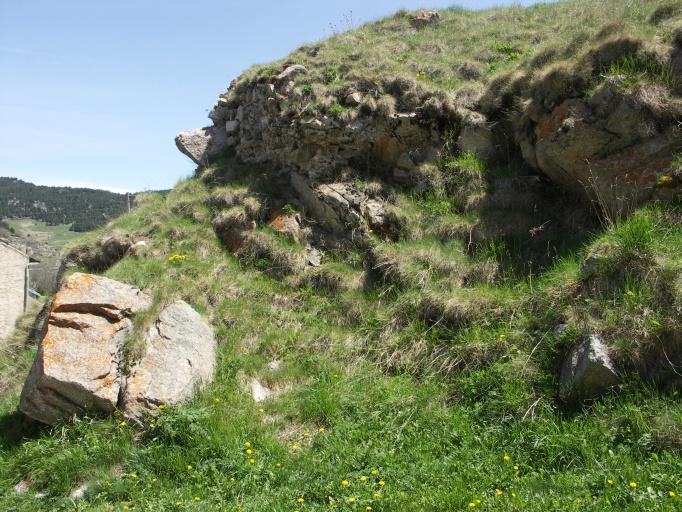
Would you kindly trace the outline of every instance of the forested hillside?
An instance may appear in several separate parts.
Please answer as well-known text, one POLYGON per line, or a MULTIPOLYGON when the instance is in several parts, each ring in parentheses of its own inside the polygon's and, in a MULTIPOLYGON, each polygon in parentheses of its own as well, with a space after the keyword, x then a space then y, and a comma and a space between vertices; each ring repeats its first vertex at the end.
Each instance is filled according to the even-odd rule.
POLYGON ((125 194, 119 194, 108 191, 83 188, 38 186, 15 178, 0 177, 0 218, 30 218, 45 222, 50 225, 71 224, 71 231, 83 232, 98 228, 127 210, 127 200, 125 194))

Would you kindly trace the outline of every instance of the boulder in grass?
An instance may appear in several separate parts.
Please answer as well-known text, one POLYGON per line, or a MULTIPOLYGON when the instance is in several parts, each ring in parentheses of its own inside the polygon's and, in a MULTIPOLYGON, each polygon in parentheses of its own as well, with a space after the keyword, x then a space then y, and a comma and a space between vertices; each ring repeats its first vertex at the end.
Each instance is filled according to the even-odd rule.
POLYGON ((564 361, 560 378, 560 397, 567 401, 578 401, 595 398, 610 388, 618 384, 620 380, 614 364, 609 355, 608 348, 599 335, 591 334, 583 339, 569 351, 564 361))
POLYGON ((122 406, 127 415, 135 417, 146 411, 155 412, 159 405, 178 403, 189 400, 197 390, 211 382, 216 363, 216 341, 210 327, 195 310, 184 301, 176 301, 164 307, 157 319, 148 330, 145 338, 146 346, 145 351, 141 358, 131 369, 125 380, 122 396, 122 406))
POLYGON ((117 406, 120 388, 120 379, 118 371, 119 355, 123 342, 132 330, 131 316, 151 306, 151 297, 132 286, 109 279, 88 274, 77 273, 67 277, 52 303, 45 334, 21 395, 20 408, 27 416, 44 423, 53 424, 59 420, 88 412, 112 412, 117 406))

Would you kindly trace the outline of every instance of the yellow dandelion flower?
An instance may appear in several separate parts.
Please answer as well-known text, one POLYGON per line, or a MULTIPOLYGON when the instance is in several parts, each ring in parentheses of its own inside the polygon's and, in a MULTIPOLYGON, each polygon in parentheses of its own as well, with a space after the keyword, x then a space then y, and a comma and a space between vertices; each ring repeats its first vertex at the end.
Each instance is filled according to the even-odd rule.
POLYGON ((137 473, 134 472, 130 474, 130 478, 135 479, 139 478, 138 477, 137 473))
POLYGON ((248 441, 244 443, 244 447, 248 449, 249 448, 251 448, 252 444, 248 441))
POLYGON ((374 509, 370 506, 367 506, 365 510, 368 512, 370 512, 374 509))
POLYGON ((481 504, 481 500, 479 499, 477 499, 475 500, 476 504, 481 504))
POLYGON ((349 481, 344 479, 344 480, 341 481, 341 485, 345 487, 347 487, 351 484, 350 483, 349 481))
POLYGON ((187 470, 190 471, 194 468, 193 467, 192 465, 187 465, 187 470))
POLYGON ((246 449, 246 454, 248 455, 250 455, 254 452, 250 449, 246 449))
POLYGON ((182 506, 183 502, 181 501, 176 501, 175 505, 178 507, 182 506))
POLYGON ((367 480, 367 477, 363 475, 364 476, 360 476, 359 479, 360 481, 364 481, 363 482, 367 480))
POLYGON ((503 495, 503 491, 500 489, 495 489, 495 493, 498 497, 499 496, 503 495))
POLYGON ((201 500, 202 499, 198 496, 195 496, 194 499, 195 502, 200 502, 201 500))
POLYGON ((275 466, 277 468, 281 468, 282 466, 282 464, 280 463, 276 463, 275 466))
POLYGON ((119 427, 123 427, 127 426, 127 422, 126 421, 122 421, 119 423, 119 427))
POLYGON ((158 482, 158 479, 157 478, 153 478, 151 481, 152 484, 154 484, 158 482))
POLYGON ((518 465, 514 465, 513 468, 515 471, 519 471, 519 467, 518 465))
POLYGON ((507 454, 506 453, 503 457, 504 462, 509 462, 511 461, 511 457, 507 454))
POLYGON ((233 477, 231 477, 230 480, 230 482, 234 483, 235 482, 235 478, 233 477))
POLYGON ((517 495, 515 492, 511 492, 511 496, 514 498, 518 496, 517 495))
POLYGON ((377 499, 381 498, 381 494, 376 492, 374 493, 373 494, 373 498, 377 499))
POLYGON ((356 498, 352 496, 350 497, 349 497, 347 501, 351 504, 355 503, 356 499, 356 498))
POLYGON ((220 403, 221 400, 219 399, 221 398, 215 397, 214 400, 215 403, 220 403))
POLYGON ((265 412, 264 408, 259 408, 258 410, 259 414, 260 412, 261 414, 265 412))
POLYGON ((629 483, 629 487, 634 489, 637 488, 638 484, 636 482, 632 481, 629 483))
POLYGON ((612 484, 613 486, 614 482, 612 479, 608 479, 607 482, 607 484, 611 486, 612 484))
POLYGON ((383 487, 385 484, 386 483, 382 480, 378 482, 378 485, 383 487))
POLYGON ((300 498, 297 498, 296 502, 299 504, 303 504, 305 501, 306 500, 302 497, 298 497, 300 498))
POLYGON ((295 451, 300 449, 300 446, 297 444, 293 444, 291 449, 295 451))
POLYGON ((473 509, 474 508, 478 505, 474 502, 469 502, 468 507, 473 509))
POLYGON ((672 498, 676 497, 678 495, 673 491, 672 490, 668 492, 668 496, 672 498))
POLYGON ((325 428, 324 427, 320 427, 318 430, 319 433, 323 433, 325 432, 325 428))
POLYGON ((160 412, 161 411, 165 410, 166 406, 163 404, 161 404, 157 406, 157 408, 160 412))
POLYGON ((373 476, 377 476, 379 473, 379 471, 375 469, 374 468, 371 472, 372 477, 373 476))
POLYGON ((256 459, 250 458, 248 462, 253 465, 256 461, 254 460, 256 459))

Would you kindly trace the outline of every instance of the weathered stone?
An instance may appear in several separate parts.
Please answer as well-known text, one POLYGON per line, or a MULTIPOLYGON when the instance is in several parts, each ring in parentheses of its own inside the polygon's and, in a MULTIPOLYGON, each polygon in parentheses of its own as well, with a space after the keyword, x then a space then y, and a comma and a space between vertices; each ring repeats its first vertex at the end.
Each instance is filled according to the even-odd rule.
POLYGON ((117 405, 120 386, 118 370, 119 354, 123 342, 132 328, 130 317, 151 306, 151 297, 131 286, 98 276, 77 273, 67 277, 52 302, 47 329, 21 395, 20 408, 28 417, 51 425, 60 419, 82 414, 88 411, 111 412, 117 405))
POLYGON ((294 77, 299 74, 303 74, 307 73, 307 69, 301 65, 293 65, 288 67, 278 75, 277 74, 276 80, 281 81, 290 80, 294 77))
POLYGON ((238 120, 230 120, 232 121, 227 121, 225 124, 226 133, 229 135, 234 133, 238 131, 239 127, 239 123, 240 124, 238 120))
POLYGON ((262 385, 260 381, 253 377, 249 383, 249 386, 253 400, 257 403, 260 403, 268 399, 272 394, 272 390, 262 385))
POLYGON ((597 397, 609 388, 619 384, 619 376, 608 352, 608 348, 598 334, 591 334, 583 339, 568 352, 562 367, 560 379, 560 396, 565 400, 583 400, 597 397))
POLYGON ((205 164, 208 158, 218 155, 226 146, 226 141, 227 137, 224 126, 220 127, 213 126, 182 132, 176 136, 175 141, 176 145, 180 151, 199 165, 205 164))
POLYGON ((122 403, 126 414, 133 417, 139 416, 145 410, 155 412, 159 404, 172 404, 189 400, 197 390, 211 382, 216 363, 216 340, 209 326, 196 311, 184 301, 176 301, 164 307, 155 323, 149 329, 145 337, 146 349, 140 360, 131 368, 129 376, 125 379, 122 396, 122 403))
POLYGON ((656 88, 624 94, 618 76, 607 81, 590 99, 569 99, 549 111, 534 102, 527 106, 526 115, 533 128, 532 133, 527 130, 517 132, 517 138, 524 157, 528 163, 540 170, 556 182, 578 193, 598 201, 602 209, 615 213, 656 196, 673 197, 682 191, 682 184, 674 190, 657 195, 657 182, 670 166, 673 155, 682 149, 682 140, 679 127, 667 120, 679 107, 656 88), (662 110, 659 104, 669 100, 670 111, 662 110))
POLYGON ((472 152, 484 160, 493 160, 496 155, 496 148, 493 133, 486 121, 485 117, 477 113, 470 113, 463 122, 462 130, 456 144, 462 152, 472 152))
POLYGON ((308 251, 306 259, 309 265, 313 267, 320 267, 322 260, 322 252, 318 249, 312 248, 308 251))
POLYGON ((362 101, 362 95, 361 93, 356 91, 349 94, 345 97, 345 104, 350 107, 354 107, 360 105, 362 101))
POLYGON ((300 216, 296 214, 289 214, 282 212, 278 212, 270 222, 268 225, 274 230, 287 236, 294 241, 299 241, 301 236, 300 216))
POLYGON ((434 24, 440 22, 440 14, 436 11, 421 11, 417 13, 410 16, 410 21, 414 26, 418 27, 422 27, 430 24, 434 24))

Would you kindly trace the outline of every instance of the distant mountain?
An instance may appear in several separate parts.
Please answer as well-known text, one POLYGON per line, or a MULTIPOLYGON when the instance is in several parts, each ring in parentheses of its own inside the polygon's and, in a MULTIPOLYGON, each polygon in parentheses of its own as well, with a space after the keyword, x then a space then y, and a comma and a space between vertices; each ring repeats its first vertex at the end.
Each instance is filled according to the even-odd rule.
POLYGON ((50 225, 69 224, 72 231, 83 232, 95 229, 128 210, 128 200, 126 194, 119 194, 108 191, 80 188, 41 186, 26 182, 16 178, 0 177, 0 218, 29 218, 42 221, 50 225))

